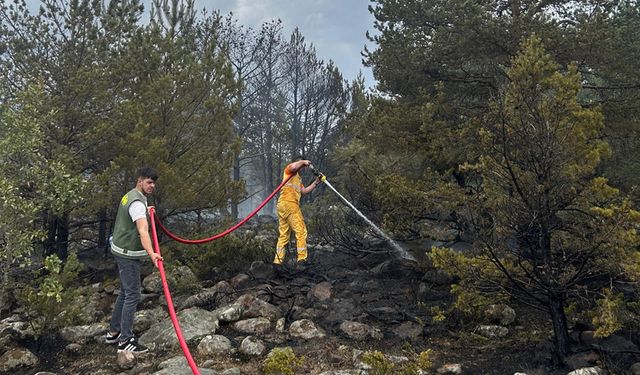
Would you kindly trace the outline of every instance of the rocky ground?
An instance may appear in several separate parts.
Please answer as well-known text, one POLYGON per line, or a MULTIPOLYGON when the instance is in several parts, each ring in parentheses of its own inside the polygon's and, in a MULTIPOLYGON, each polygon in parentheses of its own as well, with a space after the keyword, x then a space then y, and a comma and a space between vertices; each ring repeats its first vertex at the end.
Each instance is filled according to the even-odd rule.
MULTIPOLYGON (((439 321, 435 307, 444 307, 451 302, 449 288, 452 281, 448 276, 415 262, 403 260, 387 252, 382 245, 358 256, 337 251, 327 246, 313 248, 311 261, 304 268, 292 263, 277 268, 266 262, 256 261, 247 266, 246 271, 221 280, 208 281, 196 288, 183 288, 188 280, 195 282, 195 276, 185 267, 172 269, 173 296, 182 330, 202 374, 261 374, 271 358, 286 358, 284 348, 290 348, 298 361, 293 367, 295 374, 382 374, 382 365, 387 366, 387 373, 400 373, 403 363, 419 363, 419 354, 428 350, 432 367, 413 373, 464 374, 566 374, 575 369, 581 369, 572 374, 634 373, 639 352, 633 337, 617 335, 608 341, 596 340, 588 330, 575 332, 574 339, 580 343, 566 366, 554 365, 551 357, 550 332, 544 316, 504 305, 488 306, 484 322, 468 322, 462 316, 439 321), (385 353, 384 363, 378 367, 365 363, 372 350, 385 353)), ((113 264, 102 267, 105 277, 89 286, 93 294, 91 306, 95 320, 93 324, 66 328, 46 342, 36 341, 30 336, 29 327, 19 309, 4 317, 0 324, 0 341, 3 353, 0 359, 0 373, 21 374, 191 374, 177 342, 168 314, 159 276, 151 267, 145 268, 143 297, 136 319, 136 329, 141 341, 151 348, 151 352, 136 356, 116 355, 116 348, 102 342, 117 290, 116 285, 108 275, 115 275, 113 264)))

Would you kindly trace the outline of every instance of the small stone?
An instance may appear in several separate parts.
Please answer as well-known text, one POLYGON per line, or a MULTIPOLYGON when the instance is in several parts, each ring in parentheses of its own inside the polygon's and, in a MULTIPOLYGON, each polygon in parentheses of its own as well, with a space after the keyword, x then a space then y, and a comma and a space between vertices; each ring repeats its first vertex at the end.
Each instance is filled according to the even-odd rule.
POLYGON ((119 352, 117 355, 117 364, 121 370, 128 370, 133 368, 136 364, 136 358, 133 352, 119 352))

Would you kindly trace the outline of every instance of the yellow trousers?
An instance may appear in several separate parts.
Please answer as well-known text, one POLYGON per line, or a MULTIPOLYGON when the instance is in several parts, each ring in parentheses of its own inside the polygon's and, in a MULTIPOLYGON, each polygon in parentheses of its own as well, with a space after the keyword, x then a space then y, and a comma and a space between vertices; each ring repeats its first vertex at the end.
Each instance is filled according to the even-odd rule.
POLYGON ((299 262, 307 260, 307 231, 303 216, 298 203, 283 201, 278 203, 277 210, 279 225, 279 234, 274 261, 275 264, 280 264, 284 261, 286 245, 290 242, 291 230, 296 234, 297 258, 299 262))

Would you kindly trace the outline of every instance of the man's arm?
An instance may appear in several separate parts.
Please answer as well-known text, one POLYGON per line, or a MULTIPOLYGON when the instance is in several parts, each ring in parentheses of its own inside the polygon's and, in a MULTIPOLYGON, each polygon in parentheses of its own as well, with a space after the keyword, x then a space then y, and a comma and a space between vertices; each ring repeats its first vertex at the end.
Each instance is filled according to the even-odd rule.
POLYGON ((313 191, 321 182, 321 177, 317 177, 310 185, 305 187, 301 189, 301 194, 305 195, 313 191))
POLYGON ((158 260, 163 260, 162 256, 154 252, 148 230, 148 222, 146 218, 142 218, 135 221, 138 232, 140 237, 141 243, 143 247, 153 262, 155 267, 159 266, 157 265, 158 260))
POLYGON ((310 165, 312 163, 308 160, 299 160, 288 165, 285 171, 289 174, 295 174, 301 169, 305 167, 310 165))

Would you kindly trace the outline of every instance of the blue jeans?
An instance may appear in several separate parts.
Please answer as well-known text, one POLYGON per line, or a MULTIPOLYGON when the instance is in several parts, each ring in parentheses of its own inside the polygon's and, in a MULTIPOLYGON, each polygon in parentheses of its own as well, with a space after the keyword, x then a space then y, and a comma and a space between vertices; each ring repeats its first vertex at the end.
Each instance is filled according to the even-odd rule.
POLYGON ((113 332, 120 332, 120 342, 124 342, 134 336, 133 333, 133 324, 137 306, 141 297, 140 263, 140 259, 131 259, 115 256, 119 272, 120 284, 120 292, 114 305, 114 309, 110 323, 110 330, 113 332))

